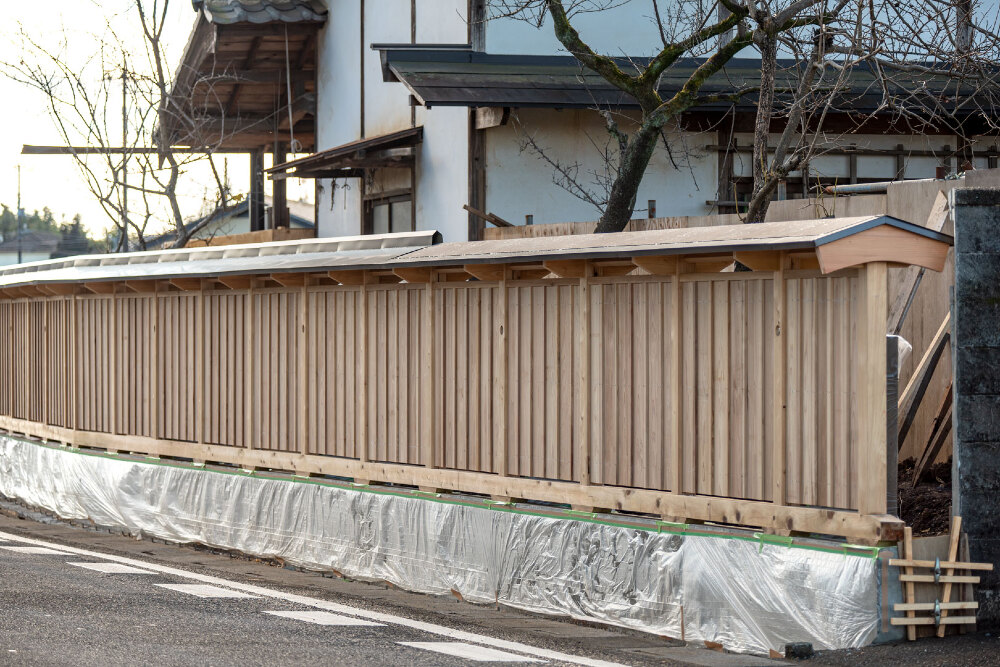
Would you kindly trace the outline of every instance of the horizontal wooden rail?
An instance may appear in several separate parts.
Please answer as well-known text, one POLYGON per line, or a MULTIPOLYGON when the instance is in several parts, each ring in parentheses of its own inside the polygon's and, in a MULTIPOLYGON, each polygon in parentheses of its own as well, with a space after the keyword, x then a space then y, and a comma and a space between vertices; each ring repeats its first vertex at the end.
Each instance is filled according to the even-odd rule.
POLYGON ((825 276, 814 270, 793 270, 790 257, 778 254, 774 271, 709 273, 697 261, 643 262, 644 276, 582 263, 553 262, 549 268, 509 270, 476 264, 479 281, 462 268, 402 271, 399 275, 364 271, 190 280, 110 286, 95 293, 0 300, 0 377, 0 429, 76 445, 268 468, 572 505, 579 509, 627 510, 685 521, 708 521, 760 527, 772 532, 824 533, 866 542, 898 539, 902 524, 885 514, 885 456, 884 400, 885 265, 876 263, 825 276))

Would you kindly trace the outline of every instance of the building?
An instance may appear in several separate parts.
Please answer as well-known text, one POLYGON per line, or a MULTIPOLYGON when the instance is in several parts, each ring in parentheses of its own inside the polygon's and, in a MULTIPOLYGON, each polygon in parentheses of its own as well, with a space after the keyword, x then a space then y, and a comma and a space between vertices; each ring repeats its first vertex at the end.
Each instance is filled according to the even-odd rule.
MULTIPOLYGON (((316 178, 318 236, 437 229, 450 241, 480 238, 485 220, 466 206, 515 224, 595 220, 599 209, 555 184, 555 162, 590 182, 589 173, 602 170, 608 135, 594 102, 618 107, 624 118, 636 114, 628 98, 566 56, 548 24, 539 29, 524 21, 509 19, 484 20, 484 1, 443 0, 432 3, 393 0, 195 0, 198 17, 173 94, 178 105, 191 105, 200 122, 193 130, 172 129, 176 144, 208 143, 252 151, 254 183, 251 199, 252 229, 263 229, 264 170, 272 179, 277 210, 285 199, 283 181, 286 177, 316 178), (312 153, 307 157, 285 163, 287 153, 312 153), (264 169, 264 152, 272 153, 274 168, 264 169)), ((702 215, 732 211, 750 192, 753 104, 693 107, 680 127, 665 134, 673 152, 658 150, 639 190, 635 217, 702 215)), ((954 174, 968 158, 978 167, 996 166, 998 153, 992 139, 971 143, 953 134, 913 133, 884 122, 862 134, 847 129, 845 114, 838 146, 809 163, 807 171, 792 174, 782 191, 785 197, 801 197, 815 184, 850 183, 933 177, 940 166, 954 174)), ((643 3, 626 3, 609 11, 577 15, 576 26, 597 51, 616 53, 626 44, 636 55, 656 53, 661 39, 643 3)), ((737 59, 707 89, 726 90, 759 77, 755 60, 737 59)), ((697 62, 690 59, 669 70, 661 85, 665 93, 679 85, 697 62)), ((852 98, 856 109, 873 101, 860 94, 852 98)))
MULTIPOLYGON (((190 231, 195 230, 187 246, 198 245, 198 241, 212 246, 215 240, 224 237, 241 236, 251 232, 250 208, 249 200, 244 200, 223 210, 217 210, 207 215, 187 223, 185 227, 190 231)), ((308 236, 315 236, 315 225, 314 221, 315 207, 311 203, 299 201, 288 202, 289 215, 288 220, 288 229, 308 232, 308 236)), ((176 235, 175 231, 170 231, 147 241, 146 248, 151 250, 171 247, 176 235)), ((273 213, 273 199, 265 196, 265 220, 273 213)))
POLYGON ((62 236, 57 233, 29 230, 25 230, 18 239, 16 235, 0 243, 0 266, 4 266, 22 263, 41 261, 50 259, 57 251, 62 240, 62 236))

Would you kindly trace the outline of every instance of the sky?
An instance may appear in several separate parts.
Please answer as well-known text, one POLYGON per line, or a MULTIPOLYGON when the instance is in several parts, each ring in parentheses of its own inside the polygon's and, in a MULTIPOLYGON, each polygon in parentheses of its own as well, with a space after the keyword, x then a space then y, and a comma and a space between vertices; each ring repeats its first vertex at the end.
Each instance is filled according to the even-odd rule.
MULTIPOLYGON (((59 145, 63 143, 47 111, 47 104, 41 94, 0 74, 0 99, 4 100, 0 114, 3 130, 0 134, 0 203, 16 209, 18 184, 17 167, 21 166, 21 205, 29 212, 48 206, 58 220, 69 220, 79 212, 85 226, 97 236, 113 225, 88 190, 69 156, 21 156, 22 144, 59 145)), ((4 7, 4 21, 0 30, 0 62, 18 62, 23 56, 22 30, 40 43, 57 45, 64 35, 69 43, 69 64, 82 64, 94 51, 94 46, 108 35, 108 21, 124 39, 135 38, 135 44, 127 44, 130 50, 141 51, 139 20, 130 10, 135 0, 48 0, 44 4, 14 3, 4 7)), ((173 68, 178 63, 197 16, 189 0, 169 0, 168 24, 165 40, 168 60, 173 68)), ((186 218, 195 218, 204 211, 206 194, 211 198, 216 188, 208 170, 195 170, 185 178, 181 188, 181 206, 186 218)), ((229 172, 234 192, 245 192, 248 187, 248 160, 241 156, 229 156, 229 172)), ((289 181, 289 199, 311 198, 311 184, 289 181)), ((154 232, 152 223, 146 232, 154 232)))

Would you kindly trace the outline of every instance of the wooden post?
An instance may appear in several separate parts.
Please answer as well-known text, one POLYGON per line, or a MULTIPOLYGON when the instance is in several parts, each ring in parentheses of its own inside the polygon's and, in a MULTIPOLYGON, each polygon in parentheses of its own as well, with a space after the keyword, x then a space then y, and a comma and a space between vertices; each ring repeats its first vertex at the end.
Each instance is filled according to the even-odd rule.
MULTIPOLYGON (((912 543, 912 528, 907 525, 904 530, 903 558, 911 561, 914 557, 912 543)), ((916 602, 915 593, 915 584, 911 581, 905 582, 904 595, 904 602, 908 603, 912 603, 916 602)), ((907 625, 907 638, 910 642, 916 640, 916 625, 907 625)), ((904 573, 908 575, 913 575, 913 568, 909 566, 904 568, 904 573)), ((905 615, 909 618, 915 618, 915 611, 908 610, 905 615)))
POLYGON ((858 348, 860 361, 857 392, 859 423, 855 474, 858 484, 858 509, 861 514, 884 514, 886 510, 887 407, 885 325, 888 311, 887 294, 887 265, 884 261, 866 264, 860 271, 860 289, 858 327, 858 348))
POLYGON ((435 418, 434 411, 435 397, 434 366, 434 281, 436 277, 432 272, 429 278, 424 291, 423 326, 423 355, 421 372, 423 376, 422 389, 421 452, 421 458, 422 465, 428 468, 435 468, 434 449, 435 418))
POLYGON ((591 358, 590 353, 591 329, 590 306, 590 266, 588 262, 579 285, 579 306, 576 326, 577 330, 578 407, 577 428, 580 440, 577 450, 576 472, 579 482, 583 485, 589 485, 591 481, 590 470, 591 453, 590 444, 591 437, 590 426, 590 368, 591 358))
POLYGON ((503 276, 498 283, 499 297, 499 306, 498 319, 499 329, 497 333, 496 350, 496 368, 495 373, 496 391, 494 417, 496 421, 496 442, 494 450, 494 471, 501 476, 506 476, 508 471, 507 465, 508 455, 508 361, 507 334, 509 322, 508 313, 508 291, 506 277, 507 271, 506 267, 503 271, 503 276))
POLYGON ((111 335, 109 360, 111 365, 109 376, 110 410, 110 433, 118 434, 119 395, 118 386, 120 346, 120 334, 118 324, 118 310, 117 283, 112 288, 109 313, 111 321, 111 335))
POLYGON ((785 493, 786 457, 785 445, 786 423, 786 370, 785 366, 786 350, 786 337, 784 329, 784 318, 786 293, 784 273, 786 260, 786 252, 780 252, 779 266, 773 275, 773 334, 774 338, 772 360, 772 426, 773 436, 771 445, 772 453, 772 502, 777 505, 784 505, 786 501, 785 493))
POLYGON ((368 317, 369 313, 367 283, 368 277, 366 272, 359 287, 360 311, 360 333, 358 343, 358 353, 360 378, 357 384, 358 399, 357 404, 357 418, 358 442, 356 448, 360 462, 368 462, 368 407, 369 371, 368 362, 369 336, 368 317))
POLYGON ((42 309, 42 389, 40 398, 41 404, 40 418, 43 424, 49 424, 49 394, 48 387, 49 383, 48 372, 49 340, 48 331, 49 327, 48 322, 49 299, 41 299, 42 309))
POLYGON ((681 273, 681 262, 678 262, 671 284, 672 295, 671 300, 671 376, 670 380, 671 404, 671 455, 670 459, 671 471, 671 491, 676 494, 683 494, 683 457, 681 393, 683 366, 681 362, 682 308, 681 273))
POLYGON ((77 358, 78 343, 77 324, 78 297, 75 294, 70 297, 70 328, 71 332, 70 341, 70 358, 71 380, 69 390, 69 395, 71 402, 69 428, 75 431, 78 427, 77 417, 79 392, 78 381, 77 358))
POLYGON ((243 418, 244 424, 243 431, 244 447, 249 451, 254 449, 253 432, 253 411, 255 407, 254 396, 255 392, 254 363, 254 354, 255 330, 253 326, 253 319, 255 308, 255 299, 253 283, 251 280, 244 303, 244 381, 243 385, 244 393, 244 411, 243 418))
POLYGON ((159 304, 158 293, 160 283, 156 283, 151 294, 151 317, 152 321, 150 350, 151 358, 151 381, 147 389, 150 399, 150 435, 154 438, 159 438, 160 413, 162 402, 159 398, 162 394, 160 388, 159 318, 159 304))
MULTIPOLYGON (((195 346, 195 356, 196 360, 194 377, 196 397, 195 413, 196 417, 195 428, 195 441, 202 445, 205 441, 205 389, 206 377, 205 368, 206 364, 205 351, 205 314, 204 283, 198 287, 197 302, 195 346)), ((212 361, 217 364, 217 359, 212 361)))
MULTIPOLYGON (((309 391, 308 374, 308 331, 309 325, 308 310, 308 279, 306 279, 299 294, 299 330, 298 337, 299 341, 298 358, 298 420, 297 429, 298 449, 303 459, 308 453, 307 439, 308 435, 308 419, 312 417, 308 410, 308 395, 309 391)), ((306 470, 306 466, 302 465, 302 471, 306 470)))

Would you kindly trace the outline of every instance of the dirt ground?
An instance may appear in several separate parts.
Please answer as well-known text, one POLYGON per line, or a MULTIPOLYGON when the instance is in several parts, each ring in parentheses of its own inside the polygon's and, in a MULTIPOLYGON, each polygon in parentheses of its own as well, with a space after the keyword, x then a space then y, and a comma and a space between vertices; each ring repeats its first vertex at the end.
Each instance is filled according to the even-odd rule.
POLYGON ((920 483, 915 488, 910 487, 915 461, 911 458, 900 463, 898 471, 899 488, 898 493, 901 520, 913 528, 914 536, 946 535, 949 531, 952 494, 951 485, 951 460, 933 466, 926 471, 920 483))
POLYGON ((995 631, 978 631, 972 634, 951 636, 942 639, 932 638, 917 641, 867 647, 863 649, 821 652, 810 659, 801 661, 803 665, 846 666, 876 666, 937 667, 991 666, 1000 665, 1000 634, 995 631))

